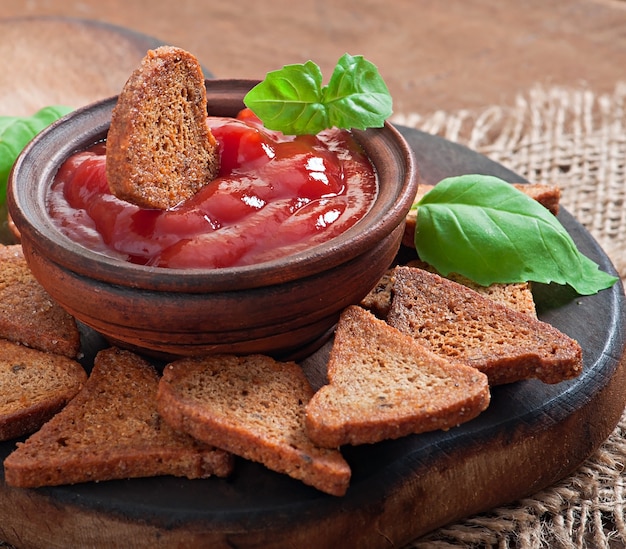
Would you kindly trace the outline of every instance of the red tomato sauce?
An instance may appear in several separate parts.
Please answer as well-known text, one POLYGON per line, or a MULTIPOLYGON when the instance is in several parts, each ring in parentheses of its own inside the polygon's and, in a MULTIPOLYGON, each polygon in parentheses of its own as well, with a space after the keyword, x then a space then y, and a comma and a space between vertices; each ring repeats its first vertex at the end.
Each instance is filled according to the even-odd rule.
POLYGON ((297 252, 331 239, 355 224, 369 210, 377 194, 377 177, 368 158, 349 132, 335 129, 325 131, 315 136, 288 136, 265 129, 252 112, 246 109, 235 118, 208 117, 207 121, 220 149, 221 163, 219 176, 204 187, 195 196, 166 211, 142 208, 117 198, 109 190, 105 174, 106 144, 100 143, 69 158, 61 167, 50 190, 48 207, 51 216, 62 232, 75 241, 98 252, 140 264, 173 268, 218 268, 254 264, 297 252))

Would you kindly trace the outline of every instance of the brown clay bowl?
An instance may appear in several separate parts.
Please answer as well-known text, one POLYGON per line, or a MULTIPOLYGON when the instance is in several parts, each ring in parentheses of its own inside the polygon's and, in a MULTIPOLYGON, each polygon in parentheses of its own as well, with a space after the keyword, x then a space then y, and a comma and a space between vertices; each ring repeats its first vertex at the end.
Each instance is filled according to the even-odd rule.
MULTIPOLYGON (((394 259, 401 241, 405 217, 416 193, 418 177, 411 150, 399 133, 388 123, 384 128, 355 132, 377 170, 380 188, 376 202, 364 218, 346 232, 326 243, 280 259, 243 267, 186 270, 141 266, 103 256, 80 245, 60 233, 46 211, 46 196, 58 168, 71 154, 106 138, 112 110, 118 98, 113 97, 77 110, 40 133, 25 149, 16 162, 9 181, 8 196, 9 213, 19 232, 27 261, 34 275, 54 299, 78 320, 105 336, 113 344, 165 358, 213 353, 264 353, 279 357, 295 354, 304 349, 314 349, 333 328, 341 311, 347 306, 359 302, 376 283, 394 259)), ((255 82, 244 80, 206 80, 211 115, 234 116, 243 106, 243 97, 255 82)))

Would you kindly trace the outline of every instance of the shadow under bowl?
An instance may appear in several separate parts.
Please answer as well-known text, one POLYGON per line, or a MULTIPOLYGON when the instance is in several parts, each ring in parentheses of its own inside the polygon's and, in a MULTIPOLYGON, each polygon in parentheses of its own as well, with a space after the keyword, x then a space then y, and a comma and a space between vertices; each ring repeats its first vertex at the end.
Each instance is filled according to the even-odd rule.
MULTIPOLYGON (((171 358, 215 353, 268 354, 279 358, 312 352, 332 330, 342 310, 348 305, 358 303, 378 281, 393 261, 401 242, 405 218, 416 195, 418 176, 411 150, 398 131, 388 123, 382 128, 353 132, 370 158, 378 174, 379 192, 372 208, 358 223, 334 239, 296 254, 249 266, 214 269, 172 269, 139 265, 107 257, 76 243, 60 232, 50 217, 46 206, 49 189, 60 166, 70 155, 105 139, 117 97, 113 97, 77 110, 50 126, 29 143, 15 163, 8 185, 8 205, 10 215, 20 233, 26 259, 34 275, 51 297, 78 320, 101 334, 113 344, 160 358, 171 358)), ((243 106, 243 96, 256 83, 248 80, 206 80, 209 114, 219 116, 235 116, 243 106)))

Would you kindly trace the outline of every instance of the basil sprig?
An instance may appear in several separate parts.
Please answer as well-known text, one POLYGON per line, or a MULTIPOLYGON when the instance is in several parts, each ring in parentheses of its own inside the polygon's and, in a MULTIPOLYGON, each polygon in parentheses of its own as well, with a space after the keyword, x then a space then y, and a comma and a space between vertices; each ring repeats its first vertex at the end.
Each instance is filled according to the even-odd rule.
POLYGON ((589 295, 612 286, 618 279, 599 269, 598 265, 580 252, 570 236, 554 215, 536 201, 506 182, 496 177, 480 175, 466 175, 444 179, 417 202, 417 223, 415 235, 415 245, 421 259, 435 267, 441 274, 458 273, 484 286, 496 283, 530 282, 569 284, 579 295, 589 295))
POLYGON ((352 56, 346 53, 339 60, 327 85, 322 86, 322 74, 318 65, 311 61, 301 64, 288 65, 279 70, 267 73, 266 78, 248 92, 244 98, 244 104, 254 112, 268 129, 276 130, 288 135, 316 134, 323 130, 333 127, 345 129, 363 129, 383 126, 385 121, 392 113, 392 100, 388 89, 375 65, 360 56, 352 56))
POLYGON ((30 140, 42 130, 53 122, 71 111, 71 107, 61 106, 48 106, 41 109, 31 116, 22 117, 16 116, 0 116, 0 205, 4 204, 6 197, 6 188, 9 174, 14 163, 22 150, 30 140))

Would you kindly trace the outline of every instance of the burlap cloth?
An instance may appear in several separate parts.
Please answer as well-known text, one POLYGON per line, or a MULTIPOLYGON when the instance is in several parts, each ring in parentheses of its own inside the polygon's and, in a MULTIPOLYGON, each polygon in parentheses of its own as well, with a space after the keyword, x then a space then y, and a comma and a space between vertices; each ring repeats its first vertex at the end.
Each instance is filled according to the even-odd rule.
MULTIPOLYGON (((562 188, 562 203, 591 233, 612 260, 622 279, 626 278, 626 177, 626 82, 617 85, 611 94, 597 95, 588 89, 534 88, 507 107, 491 107, 479 112, 461 111, 453 113, 436 112, 427 116, 413 115, 393 117, 395 122, 420 129, 462 143, 502 164, 530 181, 555 184, 562 188)), ((445 527, 407 546, 422 549, 439 549, 456 547, 527 548, 626 548, 626 502, 624 465, 626 458, 626 413, 606 442, 571 476, 531 497, 445 527)))
MULTIPOLYGON (((586 89, 534 88, 510 106, 488 108, 481 111, 438 112, 427 115, 394 115, 394 122, 429 132, 466 145, 502 164, 530 181, 557 184, 562 188, 562 203, 591 233, 611 258, 622 278, 626 278, 626 182, 624 178, 626 159, 626 83, 616 86, 613 93, 599 96, 586 89)), ((464 547, 533 549, 540 548, 626 548, 626 503, 624 462, 626 458, 626 413, 608 440, 571 476, 534 496, 442 528, 411 544, 406 548, 437 549, 464 547)), ((10 547, 0 542, 0 548, 10 547)))

